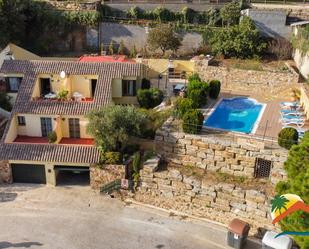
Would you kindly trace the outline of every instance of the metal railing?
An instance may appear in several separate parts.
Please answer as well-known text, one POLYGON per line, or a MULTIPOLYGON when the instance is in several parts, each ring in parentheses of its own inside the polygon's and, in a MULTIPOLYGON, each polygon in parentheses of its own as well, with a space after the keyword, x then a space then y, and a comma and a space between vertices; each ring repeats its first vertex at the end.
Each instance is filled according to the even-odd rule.
MULTIPOLYGON (((207 138, 216 143, 225 142, 235 143, 239 143, 240 139, 245 139, 247 144, 253 146, 262 147, 265 149, 283 149, 278 143, 278 137, 266 136, 265 133, 262 135, 250 133, 244 133, 229 131, 221 129, 211 128, 206 127, 203 125, 199 125, 187 123, 183 123, 192 131, 193 135, 196 135, 207 138)), ((176 127, 176 125, 172 123, 165 126, 171 131, 180 131, 182 127, 179 127, 180 123, 176 127)), ((296 144, 300 141, 290 140, 292 139, 287 139, 279 138, 283 142, 292 144, 296 144)), ((186 133, 190 135, 191 133, 186 133)))
POLYGON ((100 189, 100 191, 101 193, 110 194, 115 191, 120 190, 121 186, 121 179, 117 179, 107 184, 102 186, 100 189))

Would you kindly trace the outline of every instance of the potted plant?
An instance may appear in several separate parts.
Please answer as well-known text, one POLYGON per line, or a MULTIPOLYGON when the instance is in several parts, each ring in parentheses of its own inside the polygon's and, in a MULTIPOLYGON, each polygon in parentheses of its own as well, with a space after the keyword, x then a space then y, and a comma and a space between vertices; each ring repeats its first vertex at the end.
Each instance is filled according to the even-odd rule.
POLYGON ((48 142, 51 143, 55 143, 57 140, 57 135, 55 131, 51 131, 53 132, 48 133, 47 138, 48 138, 48 142))
POLYGON ((62 101, 68 100, 67 99, 67 98, 69 91, 64 89, 62 90, 58 93, 58 99, 62 101))

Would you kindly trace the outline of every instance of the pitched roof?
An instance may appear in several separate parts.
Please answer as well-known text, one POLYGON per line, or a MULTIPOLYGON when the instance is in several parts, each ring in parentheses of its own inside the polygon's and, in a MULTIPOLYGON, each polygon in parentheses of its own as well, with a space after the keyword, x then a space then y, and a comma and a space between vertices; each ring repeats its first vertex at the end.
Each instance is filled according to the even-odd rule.
POLYGON ((30 61, 6 60, 3 64, 0 73, 22 73, 24 76, 13 108, 13 112, 22 113, 42 114, 75 115, 85 115, 91 110, 108 104, 111 100, 111 84, 113 79, 128 76, 139 76, 143 77, 145 75, 146 69, 143 64, 135 63, 104 63, 88 62, 66 61, 50 61, 36 60, 30 61), (54 102, 48 101, 44 102, 40 101, 32 101, 31 97, 38 74, 58 74, 62 71, 64 71, 68 74, 77 75, 98 75, 98 79, 93 102, 54 102))
MULTIPOLYGON (((123 63, 102 63, 88 62, 66 61, 24 61, 12 60, 10 61, 5 61, 0 71, 2 73, 20 73, 24 74, 14 107, 11 114, 11 121, 16 113, 46 114, 85 115, 91 110, 107 104, 111 101, 111 84, 113 79, 128 76, 144 76, 146 72, 146 68, 143 64, 123 63), (32 101, 31 97, 38 74, 58 74, 64 70, 67 74, 80 75, 98 75, 98 79, 94 99, 92 102, 66 102, 32 101)), ((73 163, 94 163, 98 162, 100 154, 96 147, 92 146, 74 145, 46 144, 30 144, 8 143, 0 143, 0 158, 4 160, 19 160, 32 161, 55 162, 60 163, 64 162, 73 163)), ((7 126, 2 139, 3 142, 9 129, 9 124, 7 126)))
POLYGON ((18 160, 48 162, 53 162, 62 163, 66 162, 73 163, 83 163, 87 164, 96 163, 99 161, 99 151, 93 146, 62 145, 56 144, 25 144, 9 143, 7 144, 0 144, 0 156, 2 160, 18 160))

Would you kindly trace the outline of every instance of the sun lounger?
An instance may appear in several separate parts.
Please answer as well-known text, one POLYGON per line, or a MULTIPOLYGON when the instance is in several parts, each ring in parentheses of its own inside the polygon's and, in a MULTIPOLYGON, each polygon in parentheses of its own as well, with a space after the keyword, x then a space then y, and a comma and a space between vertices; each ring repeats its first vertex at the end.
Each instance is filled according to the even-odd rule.
POLYGON ((283 110, 280 110, 281 115, 291 115, 302 116, 303 114, 303 113, 297 110, 281 109, 283 110))
POLYGON ((281 122, 284 127, 289 126, 295 125, 299 128, 302 128, 304 126, 305 122, 303 119, 282 119, 281 122))
POLYGON ((283 121, 286 120, 292 120, 301 121, 305 121, 305 119, 299 116, 293 115, 282 115, 281 121, 282 119, 283 121))
POLYGON ((281 108, 288 108, 292 110, 295 110, 300 108, 301 106, 299 102, 281 102, 280 104, 281 108))

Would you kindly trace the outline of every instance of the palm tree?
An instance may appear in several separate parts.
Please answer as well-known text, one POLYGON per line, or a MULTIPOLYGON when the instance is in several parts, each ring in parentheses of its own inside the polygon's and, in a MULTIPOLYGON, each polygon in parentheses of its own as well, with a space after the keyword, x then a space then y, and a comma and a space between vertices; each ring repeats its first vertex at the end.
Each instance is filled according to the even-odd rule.
POLYGON ((272 209, 271 207, 271 212, 277 211, 278 210, 281 215, 281 210, 282 208, 286 210, 287 210, 286 205, 289 201, 285 196, 276 195, 272 201, 271 199, 272 209))

